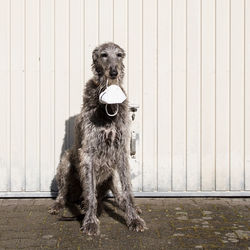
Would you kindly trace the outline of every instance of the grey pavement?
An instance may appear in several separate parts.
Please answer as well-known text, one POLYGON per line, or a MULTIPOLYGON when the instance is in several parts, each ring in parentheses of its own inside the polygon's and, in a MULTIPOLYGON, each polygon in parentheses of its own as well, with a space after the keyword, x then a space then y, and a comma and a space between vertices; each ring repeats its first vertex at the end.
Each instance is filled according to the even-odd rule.
POLYGON ((250 249, 250 198, 137 198, 136 202, 141 208, 143 212, 142 216, 146 222, 149 230, 139 233, 129 231, 125 224, 123 213, 114 206, 112 199, 107 200, 104 205, 104 210, 100 218, 100 236, 85 236, 80 230, 80 222, 74 219, 70 213, 65 209, 62 216, 54 216, 47 213, 48 207, 52 204, 53 200, 49 199, 0 199, 0 249, 106 249, 110 250, 115 249, 229 249, 250 249))

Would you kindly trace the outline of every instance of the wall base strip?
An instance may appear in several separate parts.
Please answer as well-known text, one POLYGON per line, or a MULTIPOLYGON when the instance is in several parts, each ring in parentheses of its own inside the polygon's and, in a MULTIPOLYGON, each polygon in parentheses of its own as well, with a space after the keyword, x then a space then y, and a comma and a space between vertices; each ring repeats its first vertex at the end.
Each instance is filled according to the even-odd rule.
MULTIPOLYGON (((189 191, 185 192, 134 192, 134 196, 137 197, 190 197, 250 197, 250 191, 205 191, 201 192, 197 191, 191 192, 192 191, 189 191)), ((0 198, 47 198, 56 197, 57 193, 45 192, 0 192, 0 198)))

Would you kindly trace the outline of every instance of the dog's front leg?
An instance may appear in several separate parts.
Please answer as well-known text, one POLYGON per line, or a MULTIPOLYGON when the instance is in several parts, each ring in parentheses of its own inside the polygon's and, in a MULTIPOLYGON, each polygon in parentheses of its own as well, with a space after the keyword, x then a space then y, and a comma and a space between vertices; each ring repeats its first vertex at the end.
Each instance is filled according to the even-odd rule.
POLYGON ((82 228, 83 232, 89 235, 95 235, 99 234, 99 221, 96 214, 97 212, 97 208, 96 187, 96 180, 94 168, 91 155, 82 151, 80 153, 80 179, 82 185, 83 193, 84 200, 86 208, 86 213, 83 221, 82 228))
MULTIPOLYGON (((117 183, 118 181, 114 175, 112 179, 111 178, 110 188, 113 194, 115 201, 121 210, 125 212, 126 210, 124 199, 118 188, 118 183, 117 183)), ((136 210, 138 214, 142 214, 142 209, 141 211, 140 207, 135 205, 136 210)))
POLYGON ((131 182, 129 168, 129 164, 128 159, 125 153, 120 158, 117 168, 121 183, 124 200, 123 199, 124 204, 123 205, 125 209, 126 219, 127 224, 130 230, 136 231, 138 232, 143 231, 147 229, 146 224, 144 221, 138 214, 135 207, 133 198, 131 186, 131 182))

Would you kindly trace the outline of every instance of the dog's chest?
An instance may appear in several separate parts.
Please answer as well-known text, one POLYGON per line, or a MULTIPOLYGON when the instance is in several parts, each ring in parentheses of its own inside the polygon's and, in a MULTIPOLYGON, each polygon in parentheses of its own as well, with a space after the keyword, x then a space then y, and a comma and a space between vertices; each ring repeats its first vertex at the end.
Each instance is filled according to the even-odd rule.
POLYGON ((101 176, 105 175, 105 173, 109 173, 113 171, 115 167, 115 162, 117 158, 117 154, 121 145, 122 141, 121 131, 120 131, 114 127, 109 127, 107 128, 103 128, 99 130, 97 135, 96 136, 97 139, 96 144, 94 156, 97 164, 96 163, 95 169, 96 167, 96 172, 101 176))
POLYGON ((115 148, 118 148, 121 143, 122 138, 122 134, 121 131, 116 129, 116 127, 112 126, 109 127, 100 129, 99 133, 98 134, 98 138, 97 145, 100 149, 100 150, 104 152, 109 153, 109 151, 115 148))
POLYGON ((99 131, 98 140, 96 149, 97 163, 95 166, 96 175, 97 183, 100 183, 107 179, 112 173, 115 169, 116 166, 115 161, 117 157, 117 150, 119 147, 120 142, 121 138, 120 137, 120 133, 117 129, 113 127, 108 127, 110 128, 104 128, 99 131))

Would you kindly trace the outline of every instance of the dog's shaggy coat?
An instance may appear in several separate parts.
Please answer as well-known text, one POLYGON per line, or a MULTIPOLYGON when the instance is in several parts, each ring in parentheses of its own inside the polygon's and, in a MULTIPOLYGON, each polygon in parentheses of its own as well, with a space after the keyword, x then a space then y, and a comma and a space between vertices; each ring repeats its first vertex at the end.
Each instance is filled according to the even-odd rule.
MULTIPOLYGON (((105 109, 105 105, 99 102, 99 93, 106 88, 107 80, 109 84, 118 84, 122 89, 122 82, 124 74, 124 70, 123 59, 125 55, 124 51, 117 45, 113 43, 107 43, 97 47, 92 53, 93 61, 92 69, 94 74, 93 78, 86 83, 85 89, 83 95, 83 104, 81 112, 76 119, 75 128, 75 142, 73 147, 64 153, 58 166, 56 178, 58 185, 59 193, 55 203, 49 212, 56 215, 63 206, 75 203, 77 200, 82 199, 83 206, 85 214, 82 226, 82 231, 90 235, 94 235, 99 233, 99 221, 97 217, 97 207, 109 190, 111 190, 120 208, 125 212, 126 222, 130 230, 143 231, 146 227, 145 221, 138 216, 139 209, 134 204, 131 188, 131 184, 128 159, 129 155, 128 145, 130 136, 129 131, 130 120, 127 100, 120 104, 118 114, 113 117, 107 115, 105 109), (117 172, 121 183, 122 193, 118 191, 117 184, 115 180, 115 172, 117 172)), ((109 105, 108 108, 109 113, 114 113, 116 105, 109 105)))

